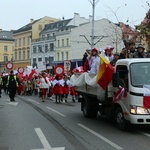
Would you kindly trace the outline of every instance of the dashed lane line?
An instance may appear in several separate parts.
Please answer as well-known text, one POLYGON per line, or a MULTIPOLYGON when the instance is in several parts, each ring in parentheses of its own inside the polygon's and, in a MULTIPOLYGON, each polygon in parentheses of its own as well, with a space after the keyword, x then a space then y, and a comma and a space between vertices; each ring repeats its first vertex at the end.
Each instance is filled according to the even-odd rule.
POLYGON ((150 137, 150 134, 142 132, 139 132, 142 134, 148 137, 150 137))
POLYGON ((113 147, 118 150, 121 150, 124 149, 113 142, 101 135, 92 130, 85 126, 79 123, 76 125, 78 125, 91 133, 99 138, 107 143, 113 147))
POLYGON ((49 107, 45 107, 48 109, 58 114, 63 117, 65 117, 67 116, 63 114, 49 107))
POLYGON ((41 104, 40 103, 35 101, 36 100, 29 99, 27 100, 35 103, 37 104, 41 104))

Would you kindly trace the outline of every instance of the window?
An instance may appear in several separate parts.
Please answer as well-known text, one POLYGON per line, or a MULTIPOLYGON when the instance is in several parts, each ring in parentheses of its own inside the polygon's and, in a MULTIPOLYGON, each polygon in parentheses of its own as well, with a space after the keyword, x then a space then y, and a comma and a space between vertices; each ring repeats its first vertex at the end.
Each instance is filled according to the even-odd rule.
POLYGON ((150 85, 150 74, 149 76, 150 72, 150 64, 145 62, 141 62, 143 63, 134 63, 130 65, 131 82, 132 86, 139 87, 141 87, 142 89, 143 85, 150 85))
POLYGON ((4 62, 7 62, 8 60, 8 56, 4 56, 4 62))
POLYGON ((25 51, 23 51, 23 60, 25 60, 25 51))
POLYGON ((28 45, 30 45, 30 37, 28 37, 28 45))
POLYGON ((64 39, 62 39, 62 47, 64 47, 64 39))
POLYGON ((64 60, 64 53, 62 51, 62 60, 64 60))
POLYGON ((17 47, 17 40, 15 40, 15 47, 17 47))
POLYGON ((42 30, 42 25, 39 25, 39 30, 42 30))
POLYGON ((33 46, 33 53, 36 53, 36 46, 33 46))
POLYGON ((59 62, 59 53, 57 53, 57 58, 59 62))
POLYGON ((42 35, 42 39, 44 40, 45 39, 45 35, 42 35))
POLYGON ((42 51, 42 46, 40 45, 38 45, 38 53, 41 53, 42 51))
POLYGON ((54 51, 54 43, 50 43, 50 51, 54 51))
POLYGON ((4 52, 7 52, 8 50, 8 46, 4 46, 4 52))
POLYGON ((17 52, 15 52, 15 60, 17 60, 17 52))
POLYGON ((48 46, 49 45, 45 44, 45 53, 49 52, 48 51, 48 46))
POLYGON ((30 57, 30 53, 28 49, 27 54, 27 59, 31 58, 30 57))
POLYGON ((66 52, 66 60, 68 60, 68 52, 66 52))
POLYGON ((60 47, 60 40, 58 40, 58 47, 60 47))
POLYGON ((120 86, 125 87, 125 88, 128 92, 128 70, 127 66, 123 65, 118 65, 116 70, 119 74, 119 82, 120 86))
POLYGON ((67 46, 69 46, 69 39, 67 37, 66 42, 67 46))
POLYGON ((36 64, 36 58, 33 58, 33 64, 36 64))
POLYGON ((55 37, 55 33, 54 32, 52 36, 55 37))
POLYGON ((23 46, 25 46, 25 36, 23 39, 23 46))
POLYGON ((54 60, 54 58, 50 56, 49 58, 49 62, 55 61, 54 60))
POLYGON ((19 52, 19 60, 21 60, 21 52, 19 52))
POLYGON ((21 46, 21 39, 19 39, 19 46, 21 46))
POLYGON ((38 62, 41 62, 42 60, 41 56, 39 59, 38 57, 38 62))
POLYGON ((51 39, 50 38, 50 35, 48 33, 47 35, 47 40, 51 39))

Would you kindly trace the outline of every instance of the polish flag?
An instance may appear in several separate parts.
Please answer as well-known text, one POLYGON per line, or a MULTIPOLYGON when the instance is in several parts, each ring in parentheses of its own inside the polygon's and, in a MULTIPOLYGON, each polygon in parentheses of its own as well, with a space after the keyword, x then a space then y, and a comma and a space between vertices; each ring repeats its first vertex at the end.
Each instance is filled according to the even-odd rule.
POLYGON ((114 102, 125 98, 127 96, 127 92, 124 87, 119 87, 119 88, 115 94, 113 100, 114 102))
POLYGON ((146 108, 150 108, 150 85, 144 85, 143 88, 143 107, 146 108))

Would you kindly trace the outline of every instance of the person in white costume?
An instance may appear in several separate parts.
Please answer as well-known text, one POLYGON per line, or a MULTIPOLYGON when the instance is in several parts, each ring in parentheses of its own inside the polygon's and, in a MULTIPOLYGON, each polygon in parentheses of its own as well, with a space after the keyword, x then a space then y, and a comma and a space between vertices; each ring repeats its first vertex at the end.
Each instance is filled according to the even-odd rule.
POLYGON ((89 61, 90 71, 87 71, 92 74, 97 74, 99 67, 100 62, 100 58, 98 54, 98 50, 95 48, 92 49, 92 54, 91 61, 89 61))
POLYGON ((104 56, 110 63, 114 58, 114 56, 112 52, 114 48, 111 46, 107 46, 109 47, 106 47, 103 54, 100 55, 104 56))

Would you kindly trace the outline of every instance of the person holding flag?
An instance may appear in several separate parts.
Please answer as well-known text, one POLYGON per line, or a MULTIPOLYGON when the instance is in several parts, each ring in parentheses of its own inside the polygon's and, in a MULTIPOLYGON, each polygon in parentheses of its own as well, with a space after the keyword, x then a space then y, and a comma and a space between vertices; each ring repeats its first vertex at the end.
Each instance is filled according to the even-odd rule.
POLYGON ((92 49, 92 53, 91 56, 92 54, 91 61, 89 61, 90 70, 87 72, 93 74, 97 74, 98 70, 99 70, 100 58, 98 54, 98 50, 95 48, 92 49))

